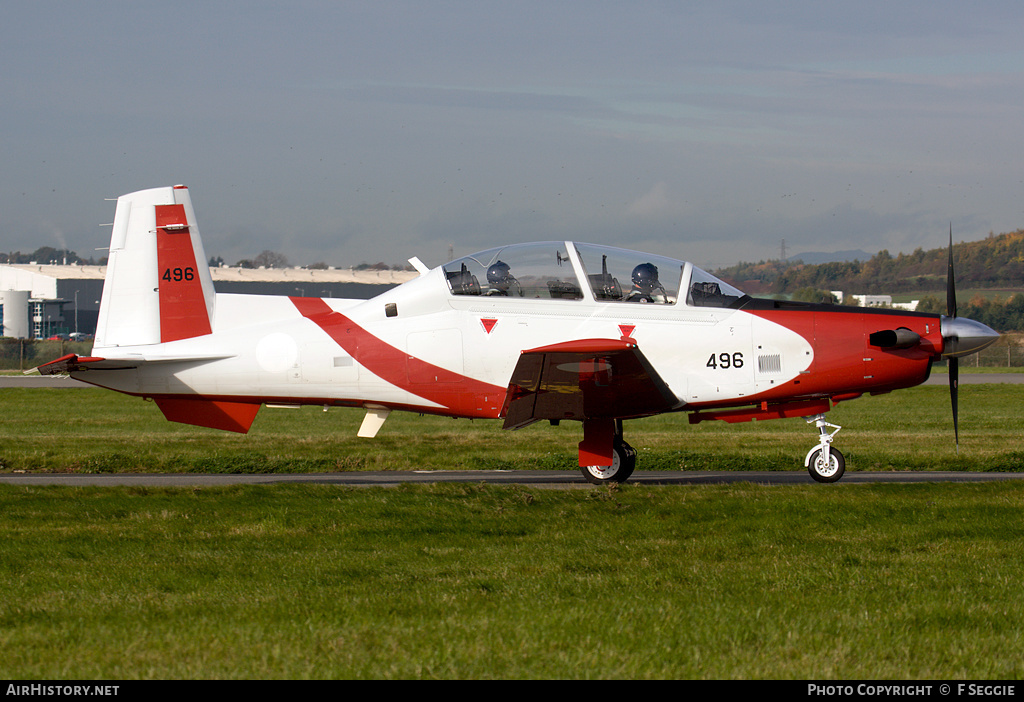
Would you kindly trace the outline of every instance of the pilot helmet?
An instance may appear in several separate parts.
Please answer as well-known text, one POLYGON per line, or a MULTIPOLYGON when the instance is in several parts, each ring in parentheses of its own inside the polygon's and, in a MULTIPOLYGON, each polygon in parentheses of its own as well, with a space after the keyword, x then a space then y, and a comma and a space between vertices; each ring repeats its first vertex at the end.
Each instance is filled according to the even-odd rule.
POLYGON ((639 288, 650 290, 659 284, 657 267, 651 263, 648 262, 637 265, 632 272, 632 282, 639 288))
POLYGON ((489 284, 496 286, 504 286, 506 289, 510 284, 512 278, 509 265, 499 260, 488 268, 487 273, 487 279, 489 284))

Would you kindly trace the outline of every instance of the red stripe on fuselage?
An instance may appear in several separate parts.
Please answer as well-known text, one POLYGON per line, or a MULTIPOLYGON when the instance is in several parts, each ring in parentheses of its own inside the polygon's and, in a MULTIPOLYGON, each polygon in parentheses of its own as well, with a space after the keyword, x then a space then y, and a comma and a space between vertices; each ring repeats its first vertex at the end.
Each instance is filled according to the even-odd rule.
POLYGON ((313 322, 332 338, 336 343, 365 368, 390 384, 451 410, 451 414, 460 416, 498 418, 507 389, 470 378, 414 357, 374 336, 344 315, 331 309, 321 298, 290 297, 293 303, 302 316, 313 322), (421 380, 414 383, 411 378, 421 380))

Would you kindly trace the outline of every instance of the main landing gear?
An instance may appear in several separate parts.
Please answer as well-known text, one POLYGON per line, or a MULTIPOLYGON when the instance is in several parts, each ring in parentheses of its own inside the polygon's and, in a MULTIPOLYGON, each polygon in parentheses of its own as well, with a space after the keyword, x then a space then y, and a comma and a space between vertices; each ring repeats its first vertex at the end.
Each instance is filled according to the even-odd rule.
POLYGON ((581 444, 581 471, 586 480, 593 484, 621 483, 627 480, 635 470, 637 451, 623 440, 621 420, 609 420, 591 422, 587 419, 584 423, 584 440, 581 444), (596 455, 592 453, 584 453, 588 449, 595 448, 609 439, 608 434, 611 434, 611 465, 582 465, 584 455, 596 455))
POLYGON ((819 431, 819 444, 808 453, 805 459, 805 464, 811 477, 818 482, 829 483, 838 481, 843 475, 845 471, 845 459, 839 450, 831 447, 832 440, 842 427, 826 422, 824 414, 820 414, 806 419, 808 423, 814 422, 819 431), (829 433, 828 428, 835 429, 829 433))
POLYGON ((619 437, 615 437, 613 441, 613 451, 612 462, 611 466, 589 465, 580 467, 584 477, 592 484, 620 483, 626 481, 635 470, 637 451, 619 437))

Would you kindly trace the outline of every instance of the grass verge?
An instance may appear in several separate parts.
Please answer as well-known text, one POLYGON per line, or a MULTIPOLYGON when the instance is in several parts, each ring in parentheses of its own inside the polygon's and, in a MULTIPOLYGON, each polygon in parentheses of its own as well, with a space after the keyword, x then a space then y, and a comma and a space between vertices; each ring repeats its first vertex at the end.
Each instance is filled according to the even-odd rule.
MULTIPOLYGON (((515 432, 502 431, 500 420, 459 420, 394 412, 375 440, 355 437, 363 413, 357 410, 308 407, 297 410, 262 409, 249 433, 242 435, 166 422, 154 404, 99 389, 45 389, 3 390, 4 417, 0 425, 0 470, 67 472, 198 472, 249 473, 432 469, 562 469, 576 466, 576 446, 582 437, 580 422, 566 422, 556 428, 540 423, 515 432)), ((839 403, 828 418, 844 427, 834 443, 847 457, 847 470, 913 470, 1024 471, 1024 426, 1020 421, 1024 385, 992 384, 960 387, 960 448, 955 448, 948 391, 940 386, 923 386, 890 394, 839 403)), ((816 430, 800 418, 731 425, 719 421, 692 425, 678 413, 625 422, 626 439, 639 451, 639 470, 802 470, 802 458, 816 442, 816 430)))
POLYGON ((445 485, 355 489, 316 485, 193 489, 0 487, 0 588, 1 676, 24 679, 303 678, 542 678, 1013 679, 1024 673, 1024 601, 1019 594, 1024 562, 1024 485, 994 484, 646 487, 565 491, 470 485, 445 485))

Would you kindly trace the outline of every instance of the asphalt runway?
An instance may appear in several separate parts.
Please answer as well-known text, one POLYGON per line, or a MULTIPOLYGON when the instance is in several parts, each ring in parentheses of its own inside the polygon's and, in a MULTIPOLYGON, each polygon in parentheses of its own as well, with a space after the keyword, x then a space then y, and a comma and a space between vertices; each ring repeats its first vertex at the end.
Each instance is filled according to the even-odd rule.
POLYGON ((73 379, 67 376, 45 376, 39 375, 5 374, 0 376, 0 388, 86 388, 94 386, 73 379))
MULTIPOLYGON (((457 483, 475 483, 491 485, 519 485, 538 488, 570 489, 575 488, 600 488, 585 481, 579 471, 483 471, 470 470, 466 471, 385 471, 305 474, 54 474, 18 473, 0 474, 0 484, 15 485, 116 486, 177 487, 202 487, 236 485, 305 484, 323 484, 354 487, 393 487, 404 484, 457 483)), ((708 472, 666 471, 635 471, 627 484, 660 485, 683 485, 749 483, 775 486, 805 484, 818 484, 822 490, 830 489, 831 485, 815 483, 805 470, 785 472, 758 472, 722 471, 708 472)), ((897 483, 1024 481, 1023 473, 979 473, 940 471, 886 472, 847 472, 838 484, 897 483)))

